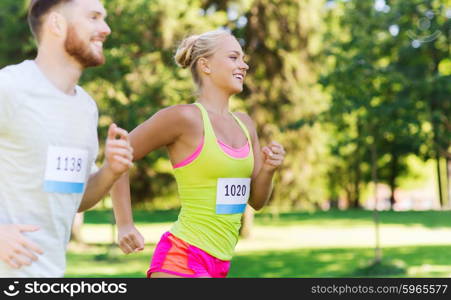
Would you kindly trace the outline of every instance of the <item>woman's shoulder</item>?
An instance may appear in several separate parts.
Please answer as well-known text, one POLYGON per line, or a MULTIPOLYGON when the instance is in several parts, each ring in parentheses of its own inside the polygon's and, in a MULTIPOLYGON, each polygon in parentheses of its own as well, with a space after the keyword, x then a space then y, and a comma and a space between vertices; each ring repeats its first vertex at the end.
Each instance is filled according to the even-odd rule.
POLYGON ((255 126, 254 122, 250 116, 245 112, 241 111, 235 111, 237 112, 233 112, 235 116, 237 116, 249 129, 254 130, 255 130, 255 126))
POLYGON ((169 118, 178 122, 187 124, 185 123, 199 122, 201 113, 199 109, 193 104, 178 104, 164 108, 159 111, 159 114, 165 117, 165 118, 169 118))

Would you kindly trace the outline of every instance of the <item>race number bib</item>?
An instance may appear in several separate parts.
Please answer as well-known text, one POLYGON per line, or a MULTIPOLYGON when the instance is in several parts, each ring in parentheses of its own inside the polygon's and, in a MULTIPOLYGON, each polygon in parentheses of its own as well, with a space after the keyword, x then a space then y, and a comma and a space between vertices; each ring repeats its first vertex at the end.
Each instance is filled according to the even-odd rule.
POLYGON ((87 169, 88 151, 75 148, 70 148, 49 146, 48 150, 44 186, 44 191, 50 193, 81 194, 84 188, 87 169))
POLYGON ((243 213, 245 209, 250 193, 250 186, 251 178, 218 178, 217 185, 216 208, 216 214, 230 214, 243 213))

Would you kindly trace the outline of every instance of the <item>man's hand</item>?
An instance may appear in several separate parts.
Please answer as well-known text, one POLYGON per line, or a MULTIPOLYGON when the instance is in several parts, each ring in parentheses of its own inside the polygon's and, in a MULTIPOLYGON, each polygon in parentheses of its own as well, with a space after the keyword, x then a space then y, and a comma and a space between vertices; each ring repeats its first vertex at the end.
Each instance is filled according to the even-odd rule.
POLYGON ((125 226, 119 226, 118 231, 118 237, 119 245, 123 252, 127 254, 140 251, 144 249, 144 239, 138 230, 132 225, 125 226))
POLYGON ((38 226, 30 225, 14 225, 11 224, 7 225, 0 225, 0 260, 10 266, 11 268, 18 269, 26 265, 31 265, 32 261, 37 261, 38 257, 35 254, 43 254, 43 250, 38 246, 23 235, 22 232, 33 232, 39 230, 38 226))
POLYGON ((128 170, 133 164, 133 150, 130 144, 127 131, 118 127, 113 123, 109 127, 105 150, 105 166, 112 172, 114 176, 118 177, 128 170))

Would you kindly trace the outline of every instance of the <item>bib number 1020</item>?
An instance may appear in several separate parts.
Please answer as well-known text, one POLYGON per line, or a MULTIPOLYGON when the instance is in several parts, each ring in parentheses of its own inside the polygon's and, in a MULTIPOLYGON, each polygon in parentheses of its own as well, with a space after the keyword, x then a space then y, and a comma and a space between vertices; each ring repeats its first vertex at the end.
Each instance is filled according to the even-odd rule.
POLYGON ((230 185, 225 185, 225 196, 245 196, 246 194, 247 189, 246 185, 237 185, 234 184, 230 185))
POLYGON ((82 158, 70 157, 64 157, 58 156, 57 159, 56 170, 61 171, 80 172, 82 169, 82 165, 83 161, 82 158))
POLYGON ((251 179, 249 178, 218 178, 217 183, 216 208, 216 214, 234 214, 243 213, 250 195, 251 179))

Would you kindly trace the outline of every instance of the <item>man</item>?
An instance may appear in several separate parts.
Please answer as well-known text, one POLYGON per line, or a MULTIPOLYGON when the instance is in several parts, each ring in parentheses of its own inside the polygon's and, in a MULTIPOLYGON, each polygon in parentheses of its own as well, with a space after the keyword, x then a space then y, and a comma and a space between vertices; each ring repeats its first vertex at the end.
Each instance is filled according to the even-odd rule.
POLYGON ((114 124, 109 127, 105 150, 105 161, 100 169, 96 168, 95 161, 98 151, 97 125, 98 113, 96 103, 77 83, 84 69, 103 64, 105 60, 103 53, 103 43, 111 31, 105 21, 106 13, 102 4, 97 0, 32 0, 29 9, 29 23, 38 45, 38 53, 35 60, 29 60, 0 70, 0 277, 62 277, 65 271, 65 253, 75 213, 91 208, 108 192, 114 183, 132 164, 132 151, 128 139, 128 133, 114 124))

